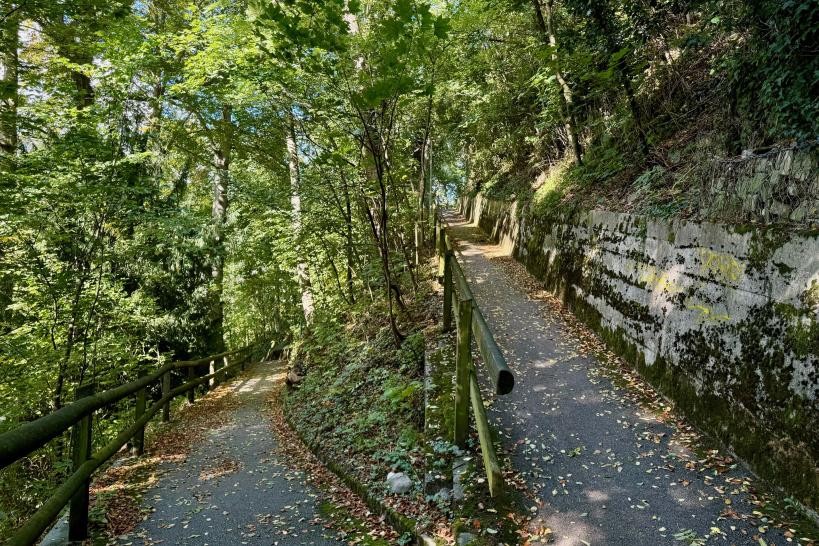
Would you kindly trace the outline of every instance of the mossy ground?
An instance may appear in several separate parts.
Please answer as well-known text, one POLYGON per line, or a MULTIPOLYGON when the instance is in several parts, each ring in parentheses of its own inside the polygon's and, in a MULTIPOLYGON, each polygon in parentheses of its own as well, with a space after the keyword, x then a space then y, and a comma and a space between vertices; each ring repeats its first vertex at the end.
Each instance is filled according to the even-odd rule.
MULTIPOLYGON (((388 546, 391 542, 385 538, 373 535, 368 522, 357 517, 344 507, 339 506, 330 502, 324 502, 319 505, 319 513, 326 519, 332 522, 333 528, 339 531, 339 538, 350 538, 356 541, 355 543, 364 546, 388 546)), ((407 536, 399 539, 399 544, 408 544, 410 539, 407 536)))

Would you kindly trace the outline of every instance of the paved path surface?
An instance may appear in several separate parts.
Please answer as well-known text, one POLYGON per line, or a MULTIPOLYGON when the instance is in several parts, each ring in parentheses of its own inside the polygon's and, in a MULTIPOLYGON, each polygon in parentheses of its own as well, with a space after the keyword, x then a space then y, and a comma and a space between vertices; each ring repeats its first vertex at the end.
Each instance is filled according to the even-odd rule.
MULTIPOLYGON (((489 415, 503 435, 506 446, 513 447, 512 459, 542 503, 536 516, 554 531, 554 544, 559 546, 580 545, 618 545, 693 544, 760 545, 758 527, 749 521, 720 518, 720 513, 734 511, 748 515, 756 508, 739 488, 748 476, 738 467, 724 473, 686 468, 685 461, 696 461, 696 456, 675 439, 675 430, 628 400, 624 392, 596 372, 598 361, 581 355, 563 320, 550 311, 548 304, 529 298, 502 264, 490 256, 502 254, 496 245, 487 244, 479 230, 456 217, 450 217, 451 233, 460 245, 458 254, 476 299, 517 377, 513 394, 496 398, 489 415), (688 534, 692 540, 680 540, 678 533, 688 534)), ((762 536, 768 546, 787 544, 779 530, 767 530, 762 536)))
POLYGON ((183 464, 173 466, 145 496, 145 503, 156 511, 122 542, 135 544, 246 545, 331 545, 344 544, 333 538, 334 533, 326 529, 317 514, 318 495, 305 483, 303 474, 289 469, 277 459, 277 444, 264 413, 266 393, 283 378, 275 362, 258 364, 231 385, 242 403, 238 408, 232 409, 222 425, 211 431, 206 440, 196 447, 183 464))

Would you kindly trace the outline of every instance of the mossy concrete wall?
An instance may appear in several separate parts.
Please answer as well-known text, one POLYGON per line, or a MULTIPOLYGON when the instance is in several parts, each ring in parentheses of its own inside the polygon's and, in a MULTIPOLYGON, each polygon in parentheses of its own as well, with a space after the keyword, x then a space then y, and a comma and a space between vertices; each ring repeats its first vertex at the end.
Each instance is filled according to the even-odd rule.
POLYGON ((535 216, 525 204, 491 202, 479 196, 462 200, 463 212, 496 240, 509 246, 517 259, 599 333, 613 349, 637 367, 643 375, 670 398, 703 429, 743 458, 758 474, 779 485, 809 507, 819 510, 819 232, 797 232, 676 220, 660 221, 634 215, 596 210, 535 216))

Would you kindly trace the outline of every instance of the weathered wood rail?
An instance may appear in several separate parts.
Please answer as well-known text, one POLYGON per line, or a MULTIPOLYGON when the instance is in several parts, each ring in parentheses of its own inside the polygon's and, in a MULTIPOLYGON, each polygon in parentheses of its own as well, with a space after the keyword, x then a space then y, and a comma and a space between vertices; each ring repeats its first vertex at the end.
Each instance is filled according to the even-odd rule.
POLYGON ((93 384, 81 385, 75 391, 76 401, 54 412, 0 435, 0 469, 12 464, 71 429, 72 441, 72 473, 28 520, 5 542, 3 546, 26 546, 36 543, 40 537, 59 516, 64 507, 69 504, 69 542, 88 539, 88 520, 90 480, 96 470, 102 466, 130 441, 137 455, 143 455, 145 426, 161 410, 163 421, 169 421, 171 400, 186 393, 189 401, 193 403, 196 387, 206 383, 211 387, 223 381, 239 369, 243 369, 251 357, 251 346, 194 360, 169 363, 129 383, 98 393, 93 393, 93 384), (93 452, 92 421, 94 412, 124 399, 136 393, 134 422, 106 445, 93 452), (147 407, 147 388, 157 380, 161 385, 161 398, 147 407), (187 382, 172 389, 171 376, 173 370, 187 370, 187 382), (209 374, 196 376, 196 366, 210 365, 209 374))
POLYGON ((492 439, 491 429, 486 414, 472 356, 472 340, 476 340, 479 351, 497 395, 502 395, 510 393, 514 386, 514 376, 492 334, 474 298, 458 261, 440 216, 436 210, 435 219, 435 234, 439 259, 438 276, 443 285, 443 331, 451 331, 454 317, 456 332, 455 407, 454 424, 454 444, 464 448, 469 428, 469 411, 470 401, 474 415, 490 494, 495 498, 503 493, 503 477, 492 439))

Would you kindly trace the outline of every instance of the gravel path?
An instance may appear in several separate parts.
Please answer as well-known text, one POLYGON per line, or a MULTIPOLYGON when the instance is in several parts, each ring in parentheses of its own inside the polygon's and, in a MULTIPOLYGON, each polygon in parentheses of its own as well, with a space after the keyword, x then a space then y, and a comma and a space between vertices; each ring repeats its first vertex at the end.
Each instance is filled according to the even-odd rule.
POLYGON ((554 531, 554 545, 617 545, 630 546, 664 544, 786 545, 782 530, 769 529, 751 514, 757 507, 746 492, 751 478, 740 466, 729 465, 718 471, 703 464, 685 444, 684 433, 673 424, 663 423, 600 373, 601 363, 583 352, 583 340, 575 339, 563 319, 545 302, 530 298, 511 275, 508 261, 492 259, 504 255, 497 246, 489 244, 478 229, 450 216, 451 235, 459 244, 458 256, 481 308, 517 379, 513 394, 496 398, 489 413, 512 453, 513 466, 520 471, 538 500, 536 520, 554 531))
POLYGON ((230 385, 240 402, 208 436, 183 463, 170 466, 155 487, 146 492, 144 503, 155 511, 130 535, 120 542, 125 544, 260 545, 333 545, 340 544, 318 515, 319 494, 306 484, 304 474, 291 470, 278 459, 276 441, 264 412, 266 395, 275 384, 283 380, 278 363, 261 363, 230 385))

